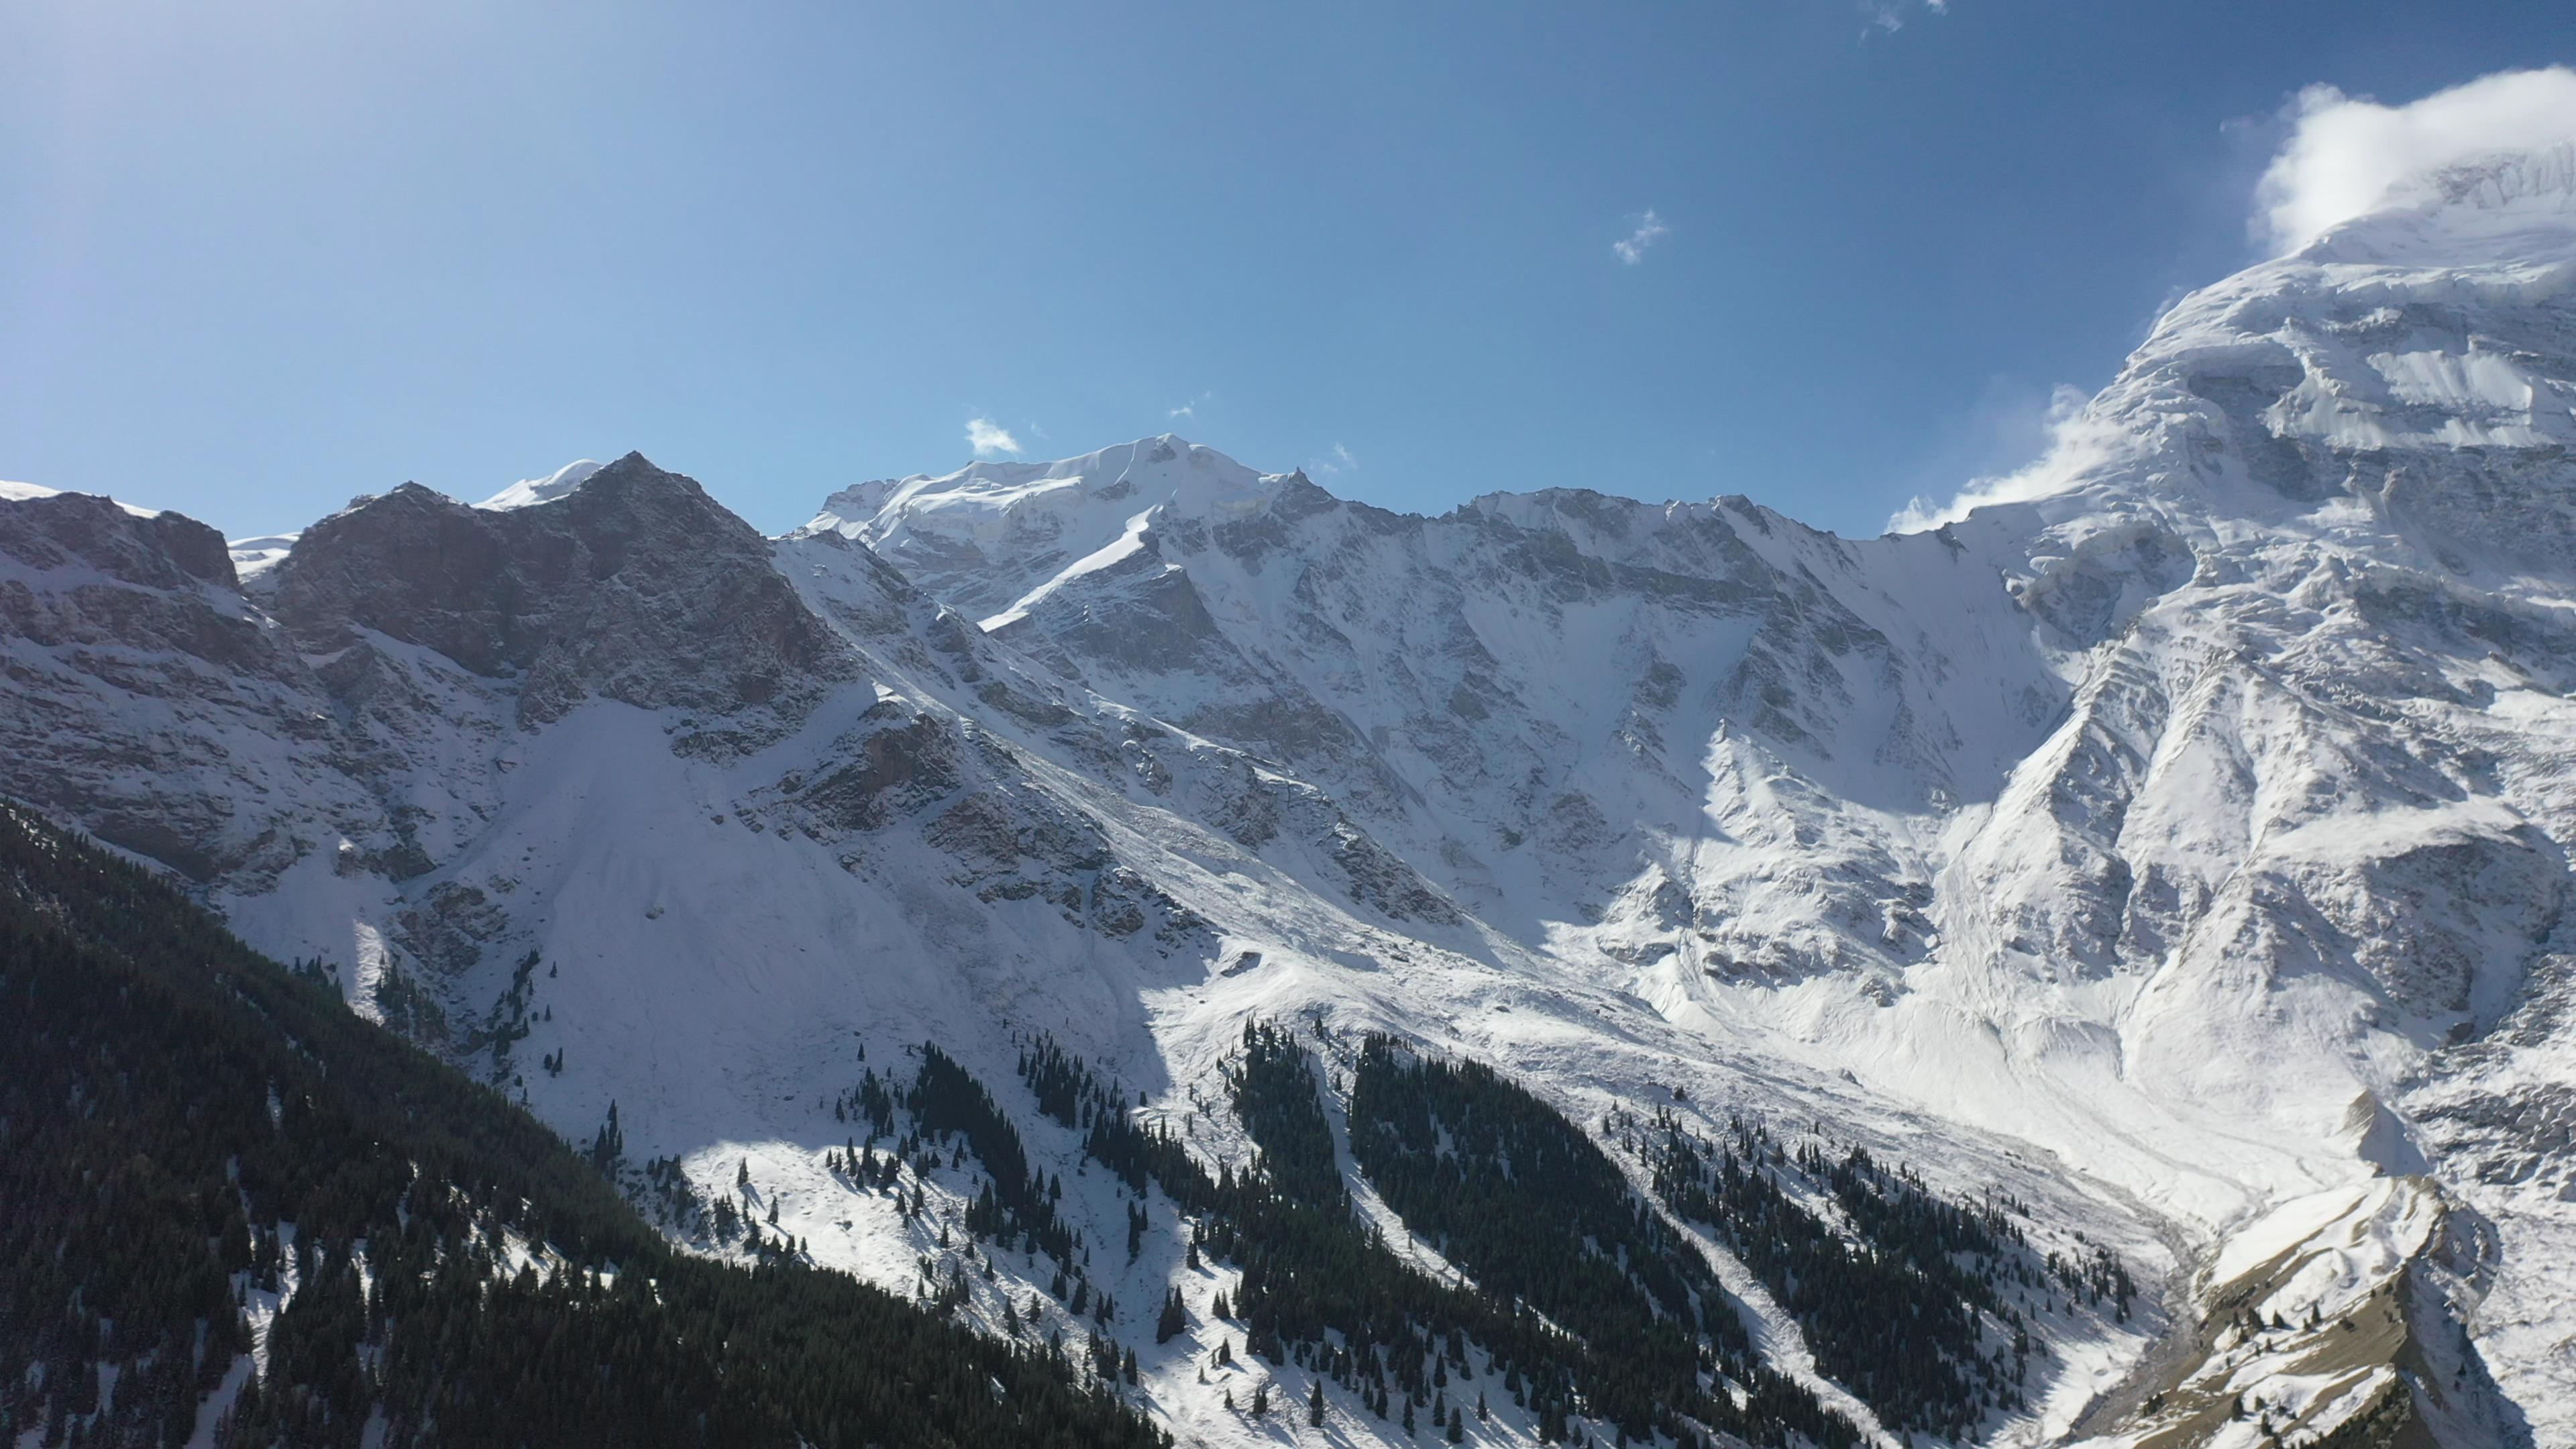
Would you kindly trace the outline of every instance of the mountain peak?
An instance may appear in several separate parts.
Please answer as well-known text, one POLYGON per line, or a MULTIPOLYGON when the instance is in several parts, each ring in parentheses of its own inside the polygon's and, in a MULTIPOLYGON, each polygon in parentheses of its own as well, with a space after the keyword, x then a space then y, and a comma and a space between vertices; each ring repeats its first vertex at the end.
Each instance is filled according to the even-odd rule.
POLYGON ((2543 147, 2492 152, 2440 166, 2392 187, 2376 209, 2333 227, 2297 253, 2300 259, 2319 263, 2437 267, 2457 267, 2540 262, 2576 262, 2576 138, 2543 147))
POLYGON ((981 460, 949 474, 867 482, 833 493, 802 534, 835 533, 880 553, 970 616, 999 618, 1062 578, 1108 567, 1148 546, 1154 524, 1178 518, 1218 521, 1254 516, 1293 489, 1292 475, 1262 474, 1211 448, 1166 433, 1055 461, 981 460), (963 592, 942 594, 941 579, 959 583, 963 592))
POLYGON ((650 708, 672 705, 723 711, 775 702, 783 714, 801 707, 851 670, 849 662, 770 562, 766 540, 689 480, 631 453, 537 497, 575 471, 564 469, 509 506, 470 507, 415 483, 358 503, 306 529, 273 569, 275 615, 318 649, 339 649, 367 630, 436 651, 479 676, 520 679, 522 718, 546 722, 594 696, 650 708))
MULTIPOLYGON (((53 498, 65 496, 63 491, 29 483, 0 481, 0 502, 19 502, 53 498)), ((147 518, 156 516, 161 510, 146 508, 118 499, 111 499, 115 507, 134 517, 147 518)))
POLYGON ((807 528, 815 531, 837 529, 852 534, 893 525, 892 515, 943 511, 1006 513, 1035 506, 1053 509, 1084 503, 1119 504, 1134 496, 1190 504, 1268 495, 1280 480, 1258 473, 1216 450, 1167 433, 1053 461, 984 459, 943 475, 914 474, 903 478, 872 480, 833 492, 807 528))
MULTIPOLYGON (((596 460, 581 459, 565 465, 543 478, 523 479, 485 499, 475 506, 488 510, 508 510, 550 502, 572 493, 608 466, 596 460)), ((641 453, 631 452, 620 463, 643 461, 641 453)))

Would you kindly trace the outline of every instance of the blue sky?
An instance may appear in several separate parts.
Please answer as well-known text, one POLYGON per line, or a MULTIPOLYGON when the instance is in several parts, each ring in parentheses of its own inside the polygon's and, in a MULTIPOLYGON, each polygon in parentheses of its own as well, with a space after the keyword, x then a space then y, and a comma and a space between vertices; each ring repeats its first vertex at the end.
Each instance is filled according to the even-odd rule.
POLYGON ((1572 484, 1653 498, 1743 493, 1818 525, 1871 534, 1913 494, 1942 494, 2033 452, 2051 387, 2103 383, 2164 300, 2249 261, 2248 200, 2297 90, 2316 81, 2400 101, 2495 70, 2576 58, 2566 5, 2004 0, 1666 0, 1653 4, 515 5, 33 3, 0 6, 0 477, 180 508, 238 535, 288 527, 409 478, 472 499, 571 459, 636 449, 698 478, 762 529, 792 527, 837 485, 964 463, 973 418, 1040 458, 1169 430, 1385 506, 1437 512, 1481 491, 1572 484))

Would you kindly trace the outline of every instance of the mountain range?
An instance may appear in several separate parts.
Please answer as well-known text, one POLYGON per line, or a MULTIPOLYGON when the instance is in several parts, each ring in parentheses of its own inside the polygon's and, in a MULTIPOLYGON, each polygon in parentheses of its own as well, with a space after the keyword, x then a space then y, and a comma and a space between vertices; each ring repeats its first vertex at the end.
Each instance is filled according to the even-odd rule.
POLYGON ((1706 1379, 1622 1420, 1604 1367, 1480 1399, 1474 1441, 1659 1434, 1773 1403, 1815 1443, 2576 1443, 2576 879, 2576 149, 2493 156, 2176 303, 2040 462, 1871 541, 1823 534, 1742 498, 1647 504, 1656 480, 1602 477, 1405 516, 1165 435, 1051 463, 1001 462, 844 488, 776 539, 639 455, 576 465, 471 505, 409 483, 281 537, 233 542, 179 514, 14 484, 0 492, 0 791, 166 873, 270 956, 312 963, 354 1011, 484 1079, 575 1143, 621 1134, 607 1170, 683 1246, 746 1255, 709 1205, 754 1204, 797 1251, 1002 1336, 1092 1320, 1135 1350, 1131 1403, 1188 1443, 1305 1442, 1310 1397, 1345 1442, 1408 1442, 1431 1386, 1348 1368, 1358 1330, 1327 1315, 1300 1338, 1258 1233, 1347 1217, 1402 1271, 1612 1350, 1598 1295, 1648 1294, 1648 1323, 1697 1322, 1706 1379), (1781 1256, 1805 1234, 1833 1262, 1898 1264, 1965 1318, 1947 1388, 1874 1379, 1811 1258, 1781 1256), (1531 1284, 1430 1186, 1460 1194, 1613 1267, 1623 1288, 1531 1284), (1046 1194, 1022 1207, 993 1128, 942 1114, 947 1070, 979 1085, 1046 1194), (1196 1164, 1125 1171, 1112 1120, 1196 1164), (1262 1085, 1281 1059, 1317 1074, 1286 1118, 1262 1085), (892 1191, 856 1171, 861 1138, 907 1163, 892 1191), (1141 1319, 1179 1290, 1186 1322, 1150 1344, 1141 1319), (1919 1255, 1900 1221, 1952 1224, 1919 1255))

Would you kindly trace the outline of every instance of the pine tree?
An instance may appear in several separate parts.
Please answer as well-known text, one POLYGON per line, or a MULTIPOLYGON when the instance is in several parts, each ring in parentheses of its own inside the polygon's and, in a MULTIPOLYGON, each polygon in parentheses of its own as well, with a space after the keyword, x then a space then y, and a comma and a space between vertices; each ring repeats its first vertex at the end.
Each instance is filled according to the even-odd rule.
POLYGON ((1321 1427, 1325 1421, 1326 1406, 1322 1380, 1319 1376, 1313 1381, 1309 1398, 1307 1421, 1311 1427, 1321 1427))

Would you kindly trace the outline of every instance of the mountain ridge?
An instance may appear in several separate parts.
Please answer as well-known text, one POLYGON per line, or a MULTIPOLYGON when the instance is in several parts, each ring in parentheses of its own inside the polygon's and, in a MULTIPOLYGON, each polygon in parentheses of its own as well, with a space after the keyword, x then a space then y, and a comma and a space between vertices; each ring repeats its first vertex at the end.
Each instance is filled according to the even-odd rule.
MULTIPOLYGON (((930 1038, 983 1081, 1006 1083, 1036 1029, 1102 1067, 1217 1166, 1249 1172, 1258 1143, 1218 1102, 1247 1015, 1494 1062, 1578 1124, 1665 1111, 1712 1143, 1751 1120, 1920 1166, 1944 1193, 2011 1195, 2059 1251, 2101 1247, 2156 1290, 2117 1320, 2046 1319, 2026 1402, 1978 1406, 1977 1442, 2251 1443, 2238 1395, 2313 1436, 2403 1413, 2444 1442, 2516 1444, 2576 1432, 2563 1338, 2576 1322, 2564 1128, 2576 1082, 2564 1021, 2576 822, 2576 515, 2564 449, 2576 440, 2576 230, 2540 163, 2482 210, 2475 185, 2359 221, 2181 300, 2040 462, 1899 534, 1843 540, 1738 499, 1652 504, 1573 487, 1480 497, 1438 518, 1388 513, 1164 434, 1054 463, 995 463, 838 490, 806 527, 763 540, 693 484, 631 455, 526 506, 487 510, 407 487, 316 524, 245 584, 193 526, 55 498, 0 503, 13 717, 0 787, 177 868, 273 954, 328 960, 356 1010, 400 1019, 577 1138, 616 1100, 636 1150, 706 1185, 753 1173, 822 1261, 899 1286, 966 1198, 907 1213, 848 1189, 826 1100, 854 1040, 884 1053, 930 1038), (563 973, 514 981, 530 950, 563 973)), ((1887 1427, 1816 1368, 1806 1324, 1714 1238, 1705 1245, 1771 1364, 1875 1437, 1887 1427)), ((1250 1443, 1231 1380, 1197 1377, 1222 1331, 1201 1322, 1185 1349, 1145 1354, 1141 1391, 1183 1436, 1250 1443)), ((1169 1203, 1084 1173, 1080 1139, 1023 1121, 1081 1233, 1169 1203)), ((1184 1213, 1100 1285, 1131 1306, 1183 1284, 1241 1293, 1237 1266, 1179 1267, 1184 1213)), ((1351 1165, 1356 1210, 1400 1239, 1407 1224, 1351 1165)), ((1635 1132, 1600 1131, 1641 1195, 1653 1184, 1635 1132)), ((1004 1302, 977 1289, 961 1312, 999 1332, 1004 1302)), ((1247 1369, 1297 1394, 1296 1367, 1247 1369)))

